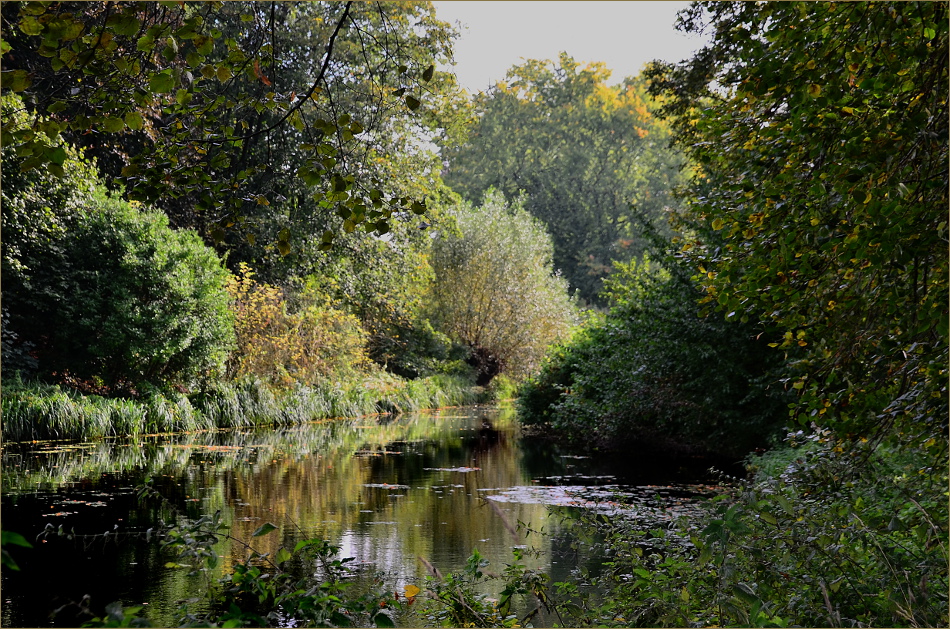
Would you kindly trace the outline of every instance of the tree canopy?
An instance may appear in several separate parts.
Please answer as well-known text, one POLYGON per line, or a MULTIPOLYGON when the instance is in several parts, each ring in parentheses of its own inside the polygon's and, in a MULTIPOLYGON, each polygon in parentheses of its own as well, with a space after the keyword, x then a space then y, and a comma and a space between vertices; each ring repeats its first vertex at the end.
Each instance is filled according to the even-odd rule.
POLYGON ((895 422, 946 427, 948 310, 947 257, 948 154, 948 15, 945 3, 731 3, 699 2, 680 18, 687 32, 715 24, 712 42, 691 61, 677 66, 655 65, 649 73, 651 91, 668 99, 662 110, 672 123, 678 143, 699 166, 691 187, 695 197, 680 218, 690 233, 680 242, 681 254, 691 260, 706 290, 705 303, 721 308, 727 319, 767 321, 773 346, 804 349, 787 374, 786 386, 802 393, 792 417, 863 435, 880 434, 895 422))
POLYGON ((554 241, 554 263, 584 300, 605 303, 597 296, 602 278, 610 272, 612 261, 625 261, 645 250, 636 221, 665 227, 665 208, 673 204, 671 190, 680 180, 682 161, 667 149, 669 129, 652 115, 644 83, 632 77, 615 86, 608 85, 610 71, 602 64, 581 65, 564 52, 557 62, 530 60, 509 70, 506 80, 475 98, 475 121, 465 142, 447 151, 448 165, 445 181, 471 202, 477 202, 487 189, 495 187, 511 199, 525 192, 525 208, 544 223, 554 241))
MULTIPOLYGON (((306 207, 310 216, 336 216, 336 223, 321 226, 318 246, 328 249, 336 232, 357 229, 386 234, 394 213, 424 213, 425 196, 411 196, 390 181, 393 173, 384 166, 391 157, 419 146, 420 139, 448 133, 439 116, 453 109, 454 77, 434 68, 451 54, 452 28, 436 19, 430 3, 303 3, 213 2, 200 4, 172 2, 65 3, 11 2, 3 5, 3 90, 19 93, 27 110, 38 114, 29 128, 4 130, 3 145, 15 146, 26 168, 44 167, 61 174, 65 142, 86 148, 113 185, 124 185, 129 198, 158 203, 176 225, 202 228, 208 238, 222 242, 230 232, 253 243, 263 234, 282 254, 291 251, 291 229, 267 230, 260 209, 292 198, 306 207)), ((401 174, 424 179, 425 169, 401 174)))

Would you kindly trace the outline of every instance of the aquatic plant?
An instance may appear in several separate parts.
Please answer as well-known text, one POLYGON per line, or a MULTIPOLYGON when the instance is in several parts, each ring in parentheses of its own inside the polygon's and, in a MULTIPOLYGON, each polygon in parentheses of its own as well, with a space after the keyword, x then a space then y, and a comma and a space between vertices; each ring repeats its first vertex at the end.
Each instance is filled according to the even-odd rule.
POLYGON ((354 417, 382 413, 461 405, 489 401, 491 393, 472 385, 464 377, 441 374, 409 381, 378 369, 349 380, 322 381, 312 385, 297 384, 289 389, 275 388, 258 378, 248 378, 228 383, 214 383, 190 397, 178 392, 143 386, 139 398, 110 398, 94 395, 84 395, 62 386, 14 379, 4 383, 2 401, 3 435, 6 440, 95 439, 112 436, 261 425, 289 425, 335 417, 354 417))

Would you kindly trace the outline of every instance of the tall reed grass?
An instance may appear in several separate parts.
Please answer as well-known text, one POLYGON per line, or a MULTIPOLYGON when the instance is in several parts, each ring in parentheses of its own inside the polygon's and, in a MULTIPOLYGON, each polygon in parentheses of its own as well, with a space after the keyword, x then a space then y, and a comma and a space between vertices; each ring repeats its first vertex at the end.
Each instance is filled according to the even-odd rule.
POLYGON ((95 395, 86 395, 55 385, 16 380, 4 384, 1 401, 3 439, 13 441, 56 439, 96 439, 112 436, 205 430, 219 428, 264 425, 289 425, 330 418, 353 417, 390 412, 412 411, 489 402, 497 392, 473 386, 465 377, 441 374, 413 380, 406 380, 379 370, 354 379, 334 381, 328 380, 312 385, 299 385, 277 390, 258 378, 225 383, 216 383, 189 397, 176 392, 149 390, 136 399, 106 398, 95 395))

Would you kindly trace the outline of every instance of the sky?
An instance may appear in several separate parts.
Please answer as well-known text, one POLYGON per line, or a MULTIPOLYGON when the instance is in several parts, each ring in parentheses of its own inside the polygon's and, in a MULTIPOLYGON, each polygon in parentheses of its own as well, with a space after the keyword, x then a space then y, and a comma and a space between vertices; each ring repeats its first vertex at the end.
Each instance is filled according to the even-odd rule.
POLYGON ((673 28, 677 11, 688 6, 689 2, 639 1, 434 1, 437 17, 456 26, 461 21, 461 36, 455 43, 456 73, 461 86, 473 94, 486 89, 504 77, 509 68, 525 59, 557 59, 563 50, 580 62, 603 62, 612 70, 611 83, 619 83, 624 77, 636 75, 649 60, 658 59, 675 62, 687 58, 705 42, 700 36, 683 34, 673 28))

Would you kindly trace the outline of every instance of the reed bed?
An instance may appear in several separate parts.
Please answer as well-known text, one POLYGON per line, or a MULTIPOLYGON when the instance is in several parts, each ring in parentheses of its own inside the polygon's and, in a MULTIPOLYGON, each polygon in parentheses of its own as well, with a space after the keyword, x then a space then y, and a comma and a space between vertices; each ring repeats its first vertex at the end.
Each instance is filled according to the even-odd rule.
POLYGON ((473 386, 464 377, 440 374, 413 380, 406 380, 384 372, 375 372, 344 380, 319 382, 311 385, 298 384, 290 388, 276 389, 258 379, 214 383, 202 391, 189 396, 173 391, 149 390, 135 399, 86 395, 58 385, 17 380, 4 386, 1 403, 3 439, 10 441, 57 439, 97 439, 113 436, 208 430, 222 428, 268 425, 291 425, 324 419, 421 410, 489 402, 496 392, 473 386))

